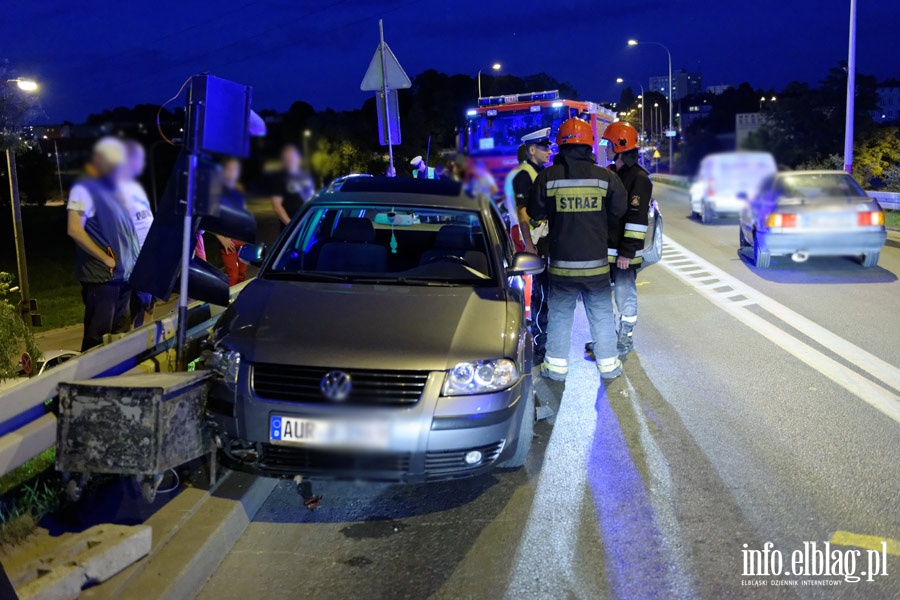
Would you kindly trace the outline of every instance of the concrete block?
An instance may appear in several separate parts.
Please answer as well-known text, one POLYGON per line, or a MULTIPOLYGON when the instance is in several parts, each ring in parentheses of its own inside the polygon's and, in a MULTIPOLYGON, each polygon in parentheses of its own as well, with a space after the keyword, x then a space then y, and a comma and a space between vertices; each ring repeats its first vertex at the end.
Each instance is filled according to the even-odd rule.
POLYGON ((103 582, 148 554, 152 543, 152 529, 148 526, 97 525, 81 533, 51 537, 45 530, 41 530, 22 546, 14 549, 3 562, 20 600, 62 600, 78 597, 83 586, 103 582))

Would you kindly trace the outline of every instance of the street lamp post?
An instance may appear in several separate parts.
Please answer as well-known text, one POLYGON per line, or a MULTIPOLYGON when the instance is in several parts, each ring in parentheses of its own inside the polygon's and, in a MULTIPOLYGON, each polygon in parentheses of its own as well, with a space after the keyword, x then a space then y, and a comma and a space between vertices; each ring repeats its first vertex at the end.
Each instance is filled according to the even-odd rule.
MULTIPOLYGON (((20 201, 17 178, 15 155, 12 149, 7 147, 5 151, 9 178, 13 223, 13 232, 16 245, 18 276, 18 285, 21 297, 19 308, 23 319, 28 327, 32 325, 31 310, 31 302, 24 238, 20 201)), ((7 79, 5 84, 16 83, 19 89, 26 92, 33 92, 37 90, 37 84, 33 81, 21 78, 7 79)))
POLYGON ((852 173, 853 162, 854 108, 856 60, 856 0, 850 0, 850 20, 849 43, 847 73, 848 79, 847 84, 844 151, 844 170, 848 173, 852 173))
MULTIPOLYGON (((482 69, 479 69, 477 74, 478 92, 478 99, 482 98, 482 88, 481 79, 482 69)), ((499 71, 503 66, 499 63, 495 63, 490 67, 494 71, 499 71)))
MULTIPOLYGON (((641 132, 639 138, 641 140, 644 136, 644 108, 643 106, 645 93, 643 88, 642 83, 638 83, 641 90, 641 102, 639 106, 641 109, 641 132)), ((626 81, 621 77, 616 79, 617 84, 621 84, 626 81)))
POLYGON ((309 140, 312 134, 311 130, 305 129, 303 132, 303 152, 304 160, 308 161, 310 160, 309 151, 309 140))
POLYGON ((640 44, 648 44, 660 46, 666 51, 668 58, 668 102, 669 116, 667 136, 669 139, 669 169, 670 175, 673 171, 674 157, 674 138, 669 134, 674 131, 673 118, 673 94, 672 61, 671 53, 668 47, 658 42, 639 42, 634 39, 632 39, 627 41, 629 46, 636 46, 640 44))

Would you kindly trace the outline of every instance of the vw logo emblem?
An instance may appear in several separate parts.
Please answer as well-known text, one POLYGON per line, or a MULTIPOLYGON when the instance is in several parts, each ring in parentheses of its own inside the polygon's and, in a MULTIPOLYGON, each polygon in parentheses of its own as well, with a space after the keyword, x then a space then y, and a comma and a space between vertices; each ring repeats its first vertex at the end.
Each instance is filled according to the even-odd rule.
POLYGON ((320 383, 320 389, 323 395, 330 400, 337 402, 342 402, 346 400, 351 392, 352 386, 351 377, 346 373, 336 370, 328 373, 323 377, 320 383))

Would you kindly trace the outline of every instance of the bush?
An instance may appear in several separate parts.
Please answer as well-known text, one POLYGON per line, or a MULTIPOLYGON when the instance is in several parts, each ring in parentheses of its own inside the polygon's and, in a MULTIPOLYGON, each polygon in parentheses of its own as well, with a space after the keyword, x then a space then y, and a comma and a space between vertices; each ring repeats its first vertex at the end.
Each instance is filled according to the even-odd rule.
POLYGON ((6 297, 9 293, 14 278, 8 273, 0 272, 0 381, 17 377, 20 369, 19 364, 22 352, 28 352, 35 361, 40 357, 40 352, 36 345, 32 331, 24 322, 17 306, 13 305, 6 297))

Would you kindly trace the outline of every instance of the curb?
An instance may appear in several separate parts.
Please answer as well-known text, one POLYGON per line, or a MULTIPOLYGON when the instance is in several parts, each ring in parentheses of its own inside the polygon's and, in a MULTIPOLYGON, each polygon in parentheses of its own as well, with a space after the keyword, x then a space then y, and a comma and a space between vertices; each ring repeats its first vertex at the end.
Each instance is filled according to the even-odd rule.
POLYGON ((80 597, 87 600, 140 599, 168 599, 179 600, 195 597, 207 579, 211 576, 276 486, 278 479, 260 478, 245 473, 229 472, 211 492, 194 489, 187 489, 148 520, 154 531, 154 544, 147 559, 138 563, 102 584, 84 591, 80 597))

